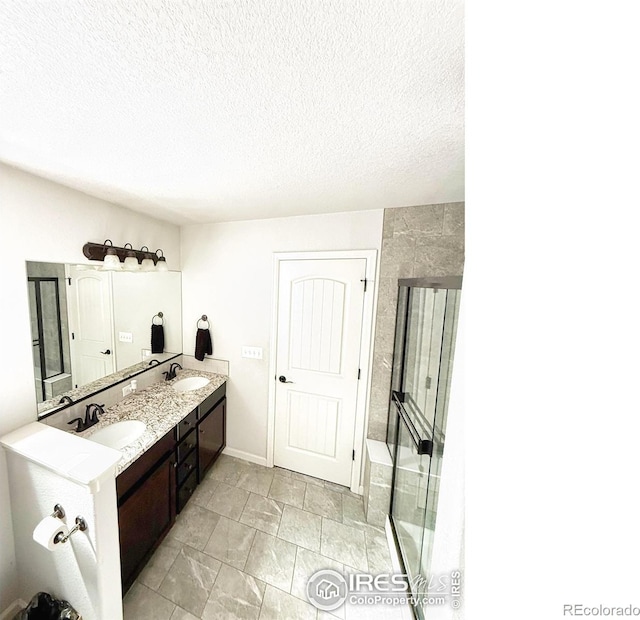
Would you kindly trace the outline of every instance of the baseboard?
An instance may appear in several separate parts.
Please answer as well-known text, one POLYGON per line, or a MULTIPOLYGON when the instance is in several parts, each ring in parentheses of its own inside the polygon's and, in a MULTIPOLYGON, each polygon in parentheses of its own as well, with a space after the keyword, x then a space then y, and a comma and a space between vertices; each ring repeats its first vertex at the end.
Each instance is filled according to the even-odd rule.
POLYGON ((267 467, 267 461, 265 457, 261 457, 236 449, 229 447, 225 447, 223 454, 233 457, 248 461, 263 466, 267 467))
POLYGON ((9 620, 13 618, 19 612, 27 607, 27 603, 21 599, 17 599, 16 601, 12 602, 10 606, 1 613, 0 614, 0 620, 9 620))

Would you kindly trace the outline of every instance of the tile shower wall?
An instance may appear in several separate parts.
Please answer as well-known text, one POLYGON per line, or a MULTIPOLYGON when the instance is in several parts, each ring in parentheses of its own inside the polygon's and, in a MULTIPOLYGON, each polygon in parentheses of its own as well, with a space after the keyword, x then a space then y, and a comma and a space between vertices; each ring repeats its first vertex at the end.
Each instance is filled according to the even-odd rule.
POLYGON ((377 316, 375 330, 374 361, 367 438, 384 441, 386 437, 387 416, 393 352, 397 297, 397 279, 404 278, 456 275, 462 275, 464 259, 464 202, 434 205, 385 209, 384 217, 377 316))
MULTIPOLYGON (((462 275, 464 260, 464 202, 444 204, 385 209, 384 214, 382 247, 380 262, 380 277, 375 335, 374 353, 367 437, 375 442, 385 442, 391 377, 398 288, 397 279, 437 276, 462 275)), ((380 526, 388 510, 391 491, 391 467, 372 460, 368 449, 365 466, 364 486, 364 507, 368 522, 380 526)))

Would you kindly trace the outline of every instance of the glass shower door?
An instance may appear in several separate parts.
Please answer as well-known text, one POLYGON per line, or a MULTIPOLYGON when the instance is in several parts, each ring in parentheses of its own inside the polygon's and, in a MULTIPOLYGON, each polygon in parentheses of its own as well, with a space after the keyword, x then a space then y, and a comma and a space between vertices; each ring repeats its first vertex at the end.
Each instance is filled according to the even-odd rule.
POLYGON ((57 278, 39 277, 29 277, 28 279, 34 372, 36 383, 37 403, 47 399, 45 387, 45 380, 62 373, 64 369, 60 299, 58 283, 57 278))
MULTIPOLYGON (((411 581, 419 577, 428 581, 437 510, 441 464, 445 441, 446 413, 459 294, 459 279, 446 279, 446 284, 413 280, 400 282, 392 383, 392 397, 390 407, 387 442, 393 456, 394 466, 390 517, 405 571, 411 581)), ((417 616, 423 618, 423 610, 415 608, 417 616)), ((426 594, 422 586, 420 592, 426 594)))

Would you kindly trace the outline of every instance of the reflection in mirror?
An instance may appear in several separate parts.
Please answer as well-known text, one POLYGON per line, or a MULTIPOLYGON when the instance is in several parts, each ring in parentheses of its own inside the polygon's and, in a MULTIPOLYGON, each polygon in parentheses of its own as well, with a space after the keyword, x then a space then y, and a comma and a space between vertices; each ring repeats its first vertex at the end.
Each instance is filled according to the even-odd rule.
POLYGON ((27 270, 34 368, 34 380, 39 417, 68 405, 68 399, 61 400, 66 396, 75 401, 95 393, 148 368, 152 358, 162 362, 182 352, 181 272, 107 272, 93 266, 27 262, 27 270), (164 345, 151 352, 151 324, 162 322, 164 345), (160 311, 163 316, 161 321, 156 317, 160 311))

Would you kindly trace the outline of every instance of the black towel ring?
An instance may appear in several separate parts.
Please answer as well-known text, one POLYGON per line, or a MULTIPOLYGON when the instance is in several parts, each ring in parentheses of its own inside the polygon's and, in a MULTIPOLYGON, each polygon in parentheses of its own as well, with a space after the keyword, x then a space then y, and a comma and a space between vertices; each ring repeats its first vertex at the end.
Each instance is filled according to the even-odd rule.
POLYGON ((157 325, 163 325, 164 321, 163 316, 163 312, 158 312, 152 319, 152 324, 157 325), (156 317, 160 318, 161 322, 162 323, 155 323, 155 319, 156 317))
POLYGON ((206 322, 207 324, 207 328, 206 326, 207 330, 210 326, 207 316, 203 314, 201 318, 197 320, 197 328, 200 329, 200 322, 206 322))

